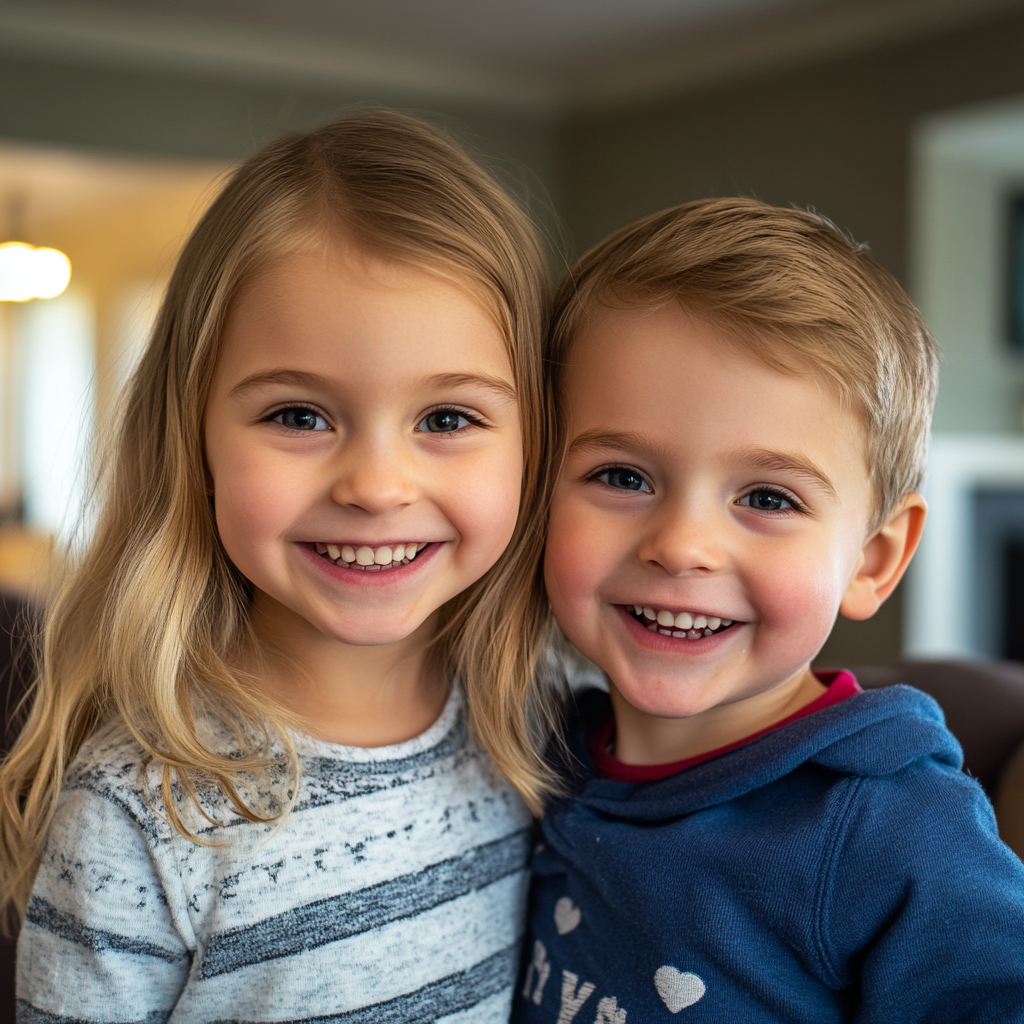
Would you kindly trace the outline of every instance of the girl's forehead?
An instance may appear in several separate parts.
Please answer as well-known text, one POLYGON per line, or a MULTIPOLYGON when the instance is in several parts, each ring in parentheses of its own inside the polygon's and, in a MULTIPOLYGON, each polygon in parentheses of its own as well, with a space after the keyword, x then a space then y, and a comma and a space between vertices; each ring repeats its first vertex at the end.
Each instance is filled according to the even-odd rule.
POLYGON ((368 379, 384 373, 403 374, 407 371, 456 372, 474 365, 490 374, 511 378, 511 366, 503 336, 486 309, 462 288, 430 272, 398 262, 355 258, 341 248, 294 254, 267 267, 259 277, 253 278, 231 307, 223 331, 215 376, 234 377, 289 367, 322 374, 332 367, 339 377, 363 374, 368 379))

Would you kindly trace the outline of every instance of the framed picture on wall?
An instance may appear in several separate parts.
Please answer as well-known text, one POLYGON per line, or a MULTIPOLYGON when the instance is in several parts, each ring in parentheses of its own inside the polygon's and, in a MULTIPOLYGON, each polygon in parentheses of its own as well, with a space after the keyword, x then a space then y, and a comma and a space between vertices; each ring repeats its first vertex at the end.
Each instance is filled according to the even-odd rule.
POLYGON ((1010 238, 1008 268, 1008 339, 1012 347, 1024 355, 1024 194, 1018 193, 1010 199, 1010 238))

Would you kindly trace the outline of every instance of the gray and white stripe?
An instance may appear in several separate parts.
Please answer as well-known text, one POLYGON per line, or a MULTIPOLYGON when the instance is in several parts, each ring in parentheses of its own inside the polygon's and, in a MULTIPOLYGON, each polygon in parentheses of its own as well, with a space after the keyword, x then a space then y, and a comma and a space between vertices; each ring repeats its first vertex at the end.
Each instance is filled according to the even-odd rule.
POLYGON ((220 803, 205 808, 228 826, 208 835, 217 847, 189 842, 168 826, 153 790, 139 776, 139 752, 127 741, 86 744, 61 796, 19 945, 19 1021, 150 1022, 435 1021, 457 1013, 459 1024, 496 1024, 507 1019, 521 936, 530 818, 510 787, 496 778, 492 765, 469 741, 458 691, 454 689, 440 720, 422 736, 394 747, 360 750, 299 738, 304 774, 294 811, 281 827, 261 826, 239 819, 220 803))

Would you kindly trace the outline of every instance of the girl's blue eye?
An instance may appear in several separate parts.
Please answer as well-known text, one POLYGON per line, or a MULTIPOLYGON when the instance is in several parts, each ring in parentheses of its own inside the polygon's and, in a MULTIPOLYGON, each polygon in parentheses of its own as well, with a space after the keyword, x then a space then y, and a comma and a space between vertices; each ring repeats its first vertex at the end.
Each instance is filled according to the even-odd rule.
POLYGON ((453 409, 440 409, 433 412, 424 417, 416 426, 417 431, 436 433, 453 433, 470 425, 470 420, 464 415, 453 409))
POLYGON ((330 426, 323 416, 308 408, 302 407, 290 407, 280 411, 273 416, 272 420, 279 423, 287 428, 300 431, 323 431, 330 430, 330 426))
POLYGON ((739 500, 739 504, 747 506, 759 511, 773 512, 793 510, 795 506, 785 496, 775 491, 764 489, 756 489, 739 500))
POLYGON ((604 471, 596 478, 614 489, 649 493, 653 490, 640 473, 636 470, 622 467, 616 467, 604 471))

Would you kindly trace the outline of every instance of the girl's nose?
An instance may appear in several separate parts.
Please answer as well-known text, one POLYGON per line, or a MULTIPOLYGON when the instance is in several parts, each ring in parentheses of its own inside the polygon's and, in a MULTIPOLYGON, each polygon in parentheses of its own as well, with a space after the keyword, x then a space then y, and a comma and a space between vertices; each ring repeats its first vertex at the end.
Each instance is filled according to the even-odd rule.
POLYGON ((720 570, 726 561, 720 524, 716 525, 714 516, 682 508, 662 508, 641 543, 637 556, 645 566, 660 569, 675 577, 692 573, 710 573, 720 570))
POLYGON ((381 444, 352 446, 345 452, 340 463, 334 466, 334 478, 331 488, 331 497, 337 504, 360 509, 368 513, 378 515, 415 502, 419 492, 409 460, 393 446, 381 444))

